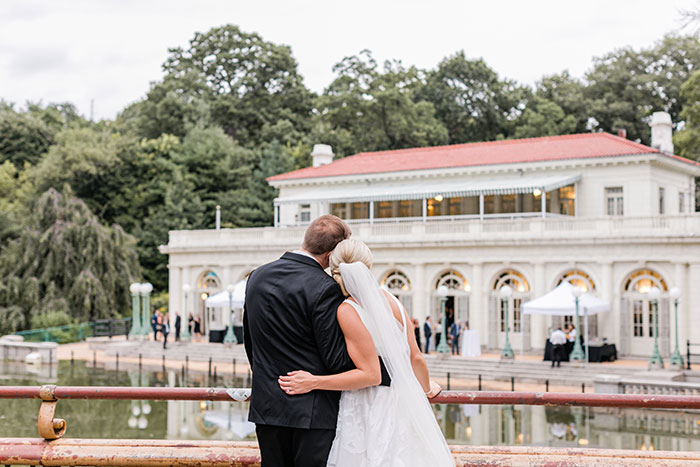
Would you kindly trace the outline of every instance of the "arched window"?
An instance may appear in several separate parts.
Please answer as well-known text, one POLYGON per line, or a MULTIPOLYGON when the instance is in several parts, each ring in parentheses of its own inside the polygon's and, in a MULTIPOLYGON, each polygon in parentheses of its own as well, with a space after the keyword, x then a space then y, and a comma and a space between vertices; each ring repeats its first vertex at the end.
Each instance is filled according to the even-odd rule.
POLYGON ((629 292, 648 293, 651 287, 655 286, 663 292, 668 290, 665 280, 656 271, 649 269, 641 269, 629 275, 623 287, 623 292, 629 292))
POLYGON ((412 291, 411 282, 405 274, 397 270, 393 270, 385 274, 381 282, 381 285, 387 288, 393 295, 397 297, 411 317, 413 316, 412 307, 412 291))
POLYGON ((221 289, 221 282, 217 274, 212 271, 208 271, 201 276, 198 282, 198 289, 202 290, 213 289, 221 289))
MULTIPOLYGON (((579 269, 571 269, 560 276, 557 282, 557 286, 566 281, 585 292, 595 293, 596 289, 595 283, 589 274, 579 269)), ((562 327, 566 328, 574 322, 574 316, 552 316, 552 328, 562 327)), ((587 318, 588 322, 588 338, 598 336, 597 316, 595 315, 587 318)))
POLYGON ((469 292, 471 289, 468 283, 465 279, 458 271, 451 270, 442 274, 437 280, 435 286, 435 290, 444 285, 451 291, 458 292, 469 292))
POLYGON ((521 332, 522 328, 521 309, 521 305, 524 300, 529 297, 530 287, 529 283, 522 273, 513 269, 507 269, 498 275, 493 284, 492 291, 498 296, 499 291, 503 286, 508 285, 512 290, 512 294, 508 301, 499 299, 499 332, 505 332, 506 326, 506 305, 511 312, 508 318, 510 329, 514 332, 521 332))
POLYGON ((668 298, 663 296, 668 290, 666 282, 658 272, 649 268, 644 268, 632 272, 623 283, 622 291, 623 299, 623 333, 621 337, 628 343, 629 354, 638 355, 649 355, 652 351, 654 336, 658 325, 661 351, 664 352, 668 344, 669 330, 668 319, 668 298), (659 323, 655 326, 654 317, 654 301, 649 299, 649 292, 652 287, 658 287, 662 294, 662 298, 657 305, 659 323))
POLYGON ((572 269, 563 274, 557 282, 557 286, 566 280, 573 285, 579 288, 584 292, 592 292, 596 290, 596 287, 594 282, 590 275, 579 269, 572 269))
POLYGON ((202 334, 206 336, 209 331, 211 322, 216 320, 214 309, 209 309, 209 313, 207 313, 207 309, 205 305, 206 299, 210 296, 222 290, 220 277, 213 271, 208 271, 202 274, 198 282, 198 299, 199 305, 195 308, 198 312, 200 323, 200 330, 202 334))
POLYGON ((438 287, 445 286, 448 290, 448 294, 445 300, 445 307, 446 325, 447 329, 456 320, 462 323, 469 321, 469 293, 471 290, 471 286, 462 274, 455 270, 451 269, 440 274, 434 283, 433 296, 433 319, 437 322, 442 318, 441 313, 441 300, 437 293, 438 287))

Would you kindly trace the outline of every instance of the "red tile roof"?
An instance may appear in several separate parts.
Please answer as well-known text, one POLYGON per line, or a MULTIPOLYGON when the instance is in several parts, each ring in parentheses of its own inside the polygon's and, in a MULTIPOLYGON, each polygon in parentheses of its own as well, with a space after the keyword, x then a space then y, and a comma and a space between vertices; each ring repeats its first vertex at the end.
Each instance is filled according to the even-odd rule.
MULTIPOLYGON (((278 181, 313 178, 405 171, 502 164, 561 160, 655 153, 659 150, 607 133, 587 133, 580 134, 463 144, 444 146, 404 149, 362 153, 336 160, 332 163, 315 168, 309 167, 269 177, 267 181, 278 181)), ((696 162, 676 156, 669 156, 678 160, 699 166, 696 162)))

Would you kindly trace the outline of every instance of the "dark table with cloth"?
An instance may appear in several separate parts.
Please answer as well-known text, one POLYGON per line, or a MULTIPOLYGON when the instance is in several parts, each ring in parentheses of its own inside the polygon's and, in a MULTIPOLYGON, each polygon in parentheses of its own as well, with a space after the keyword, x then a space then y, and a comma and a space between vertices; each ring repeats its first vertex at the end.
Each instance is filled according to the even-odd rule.
MULTIPOLYGON (((617 353, 615 344, 604 344, 599 346, 591 346, 589 349, 589 362, 594 362, 615 361, 617 358, 617 353)), ((573 348, 573 342, 567 342, 564 346, 564 351, 562 355, 562 361, 566 362, 570 361, 569 356, 573 348)), ((544 354, 544 361, 552 361, 552 344, 548 339, 546 342, 544 354)), ((585 351, 585 345, 584 347, 584 353, 585 351)))

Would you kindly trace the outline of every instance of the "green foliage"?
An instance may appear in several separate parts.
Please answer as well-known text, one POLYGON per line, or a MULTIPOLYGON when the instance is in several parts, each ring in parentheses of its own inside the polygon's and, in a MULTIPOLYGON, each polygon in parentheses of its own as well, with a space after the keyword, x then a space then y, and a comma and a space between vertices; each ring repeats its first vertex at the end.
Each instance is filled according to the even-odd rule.
POLYGON ((114 316, 127 309, 130 302, 128 284, 139 275, 138 259, 133 246, 134 240, 117 226, 109 228, 101 224, 82 201, 74 197, 69 189, 63 194, 49 188, 36 202, 26 225, 18 237, 3 248, 0 258, 0 277, 4 278, 0 286, 0 334, 24 328, 31 323, 32 316, 53 313, 64 313, 76 320, 85 321, 114 316))
POLYGON ((433 104, 438 118, 447 129, 450 143, 493 140, 500 136, 508 136, 509 121, 520 114, 520 106, 526 90, 510 80, 502 80, 482 59, 474 60, 467 60, 462 50, 456 54, 443 60, 434 71, 428 73, 426 84, 420 92, 419 97, 433 104))
POLYGON ((25 162, 36 164, 54 141, 55 131, 40 118, 32 114, 16 112, 8 107, 0 108, 0 162, 10 161, 17 166, 23 166, 25 162))
POLYGON ((687 104, 683 109, 680 116, 685 122, 685 127, 680 131, 676 133, 673 140, 676 151, 681 156, 700 161, 700 71, 696 71, 681 87, 681 97, 687 104))
POLYGON ((317 102, 319 114, 313 133, 313 141, 332 144, 339 156, 354 154, 358 152, 443 144, 447 142, 447 133, 443 125, 436 119, 433 105, 428 102, 414 100, 416 92, 423 84, 419 71, 413 67, 405 69, 400 62, 385 62, 381 70, 369 51, 365 50, 358 56, 347 57, 334 66, 334 70, 338 75, 317 102))
POLYGON ((77 321, 69 315, 65 310, 58 310, 56 311, 50 310, 43 313, 37 313, 30 316, 30 327, 34 329, 55 327, 73 324, 77 321))

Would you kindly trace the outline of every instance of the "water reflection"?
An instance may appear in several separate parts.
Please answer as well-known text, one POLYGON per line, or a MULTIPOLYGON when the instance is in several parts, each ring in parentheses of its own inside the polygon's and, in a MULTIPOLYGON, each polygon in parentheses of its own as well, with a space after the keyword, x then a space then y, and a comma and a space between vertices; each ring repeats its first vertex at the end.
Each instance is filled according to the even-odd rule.
MULTIPOLYGON (((651 450, 700 450, 700 412, 681 411, 603 408, 516 406, 436 405, 433 410, 449 443, 471 445, 523 445, 651 450)), ((67 436, 97 438, 255 440, 254 424, 247 422, 248 404, 239 402, 201 401, 97 401, 63 400, 57 404, 57 415, 68 422, 67 436)), ((212 381, 205 373, 184 375, 180 372, 131 368, 117 372, 78 363, 62 362, 56 367, 29 371, 21 364, 0 363, 0 385, 24 385, 55 384, 59 385, 197 387, 215 386, 240 387, 246 385, 243 378, 212 381)), ((0 437, 35 437, 39 400, 0 400, 0 437)))

